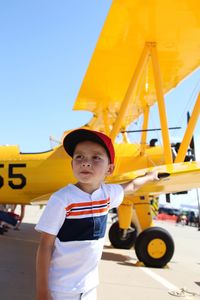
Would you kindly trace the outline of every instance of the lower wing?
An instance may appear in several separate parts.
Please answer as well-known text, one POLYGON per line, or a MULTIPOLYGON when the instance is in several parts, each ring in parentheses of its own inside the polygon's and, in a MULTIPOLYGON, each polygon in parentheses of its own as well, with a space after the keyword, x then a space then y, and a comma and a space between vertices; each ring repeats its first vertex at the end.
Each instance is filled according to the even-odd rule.
POLYGON ((146 184, 134 193, 134 196, 140 196, 150 194, 158 195, 159 194, 173 193, 183 191, 185 191, 200 187, 200 162, 186 162, 174 164, 167 165, 163 165, 152 168, 141 169, 136 171, 126 173, 114 176, 107 178, 107 183, 123 183, 132 180, 138 176, 144 175, 147 171, 157 170, 160 175, 160 180, 156 181, 146 184))

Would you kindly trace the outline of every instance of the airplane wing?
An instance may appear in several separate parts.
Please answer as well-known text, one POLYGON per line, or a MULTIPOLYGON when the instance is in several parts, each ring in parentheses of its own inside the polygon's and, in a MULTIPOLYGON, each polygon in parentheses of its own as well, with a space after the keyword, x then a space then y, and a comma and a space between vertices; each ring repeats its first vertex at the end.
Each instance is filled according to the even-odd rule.
POLYGON ((42 195, 38 197, 31 200, 30 203, 32 205, 45 205, 49 199, 52 194, 53 193, 49 193, 49 194, 42 195))
MULTIPOLYGON (((147 0, 142 2, 134 0, 114 0, 112 4, 98 41, 78 95, 74 107, 75 110, 87 110, 93 113, 93 117, 88 125, 93 128, 109 133, 108 128, 112 128, 120 109, 121 104, 123 100, 145 44, 149 42, 156 43, 157 51, 163 82, 163 92, 166 93, 173 88, 182 80, 199 66, 200 62, 200 2, 196 0, 184 0, 180 1, 174 0, 147 0)), ((132 95, 131 101, 124 117, 122 127, 125 128, 142 114, 146 105, 151 106, 156 102, 153 74, 151 61, 149 62, 137 85, 136 89, 132 95)))
MULTIPOLYGON (((162 178, 158 181, 156 181, 146 184, 138 190, 133 193, 133 196, 156 195, 179 192, 184 190, 187 191, 196 188, 200 187, 200 182, 199 178, 200 174, 200 162, 184 162, 171 165, 162 165, 154 167, 142 169, 137 170, 108 177, 106 180, 106 183, 115 183, 120 184, 132 180, 137 177, 143 175, 147 172, 154 170, 156 170, 160 173, 167 173, 170 175, 166 178, 162 178)), ((45 205, 49 199, 52 193, 42 195, 36 198, 32 199, 30 203, 33 205, 45 205)))
MULTIPOLYGON (((199 178, 200 172, 200 162, 194 162, 186 162, 174 164, 166 165, 161 165, 153 168, 141 169, 140 170, 126 173, 113 177, 111 181, 113 183, 121 183, 126 182, 144 174, 149 171, 156 170, 160 173, 169 173, 170 176, 151 183, 146 184, 138 190, 139 191, 134 192, 134 196, 142 196, 150 194, 151 195, 156 195, 168 193, 173 193, 186 190, 189 190, 200 187, 200 182, 199 178)), ((107 178, 107 182, 110 183, 110 178, 107 178)))

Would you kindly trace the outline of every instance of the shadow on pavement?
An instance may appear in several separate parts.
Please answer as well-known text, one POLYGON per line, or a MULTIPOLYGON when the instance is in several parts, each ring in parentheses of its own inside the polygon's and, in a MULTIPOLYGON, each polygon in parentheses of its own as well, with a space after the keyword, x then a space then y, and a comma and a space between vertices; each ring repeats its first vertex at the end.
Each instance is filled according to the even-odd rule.
POLYGON ((0 236, 0 290, 1 300, 33 300, 35 292, 35 262, 36 252, 38 244, 39 239, 39 235, 34 229, 35 224, 30 224, 22 223, 20 231, 16 231, 12 229, 0 236))
POLYGON ((121 262, 125 262, 130 260, 132 259, 128 256, 120 254, 108 252, 103 251, 102 258, 100 259, 110 261, 121 262))

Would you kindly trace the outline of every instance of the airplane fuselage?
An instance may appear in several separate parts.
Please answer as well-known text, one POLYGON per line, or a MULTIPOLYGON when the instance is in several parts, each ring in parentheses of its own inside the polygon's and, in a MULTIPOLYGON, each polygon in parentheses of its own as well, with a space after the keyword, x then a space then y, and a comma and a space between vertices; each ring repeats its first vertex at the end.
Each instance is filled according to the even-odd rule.
MULTIPOLYGON (((62 146, 59 146, 49 151, 40 153, 20 153, 18 146, 0 146, 0 203, 30 204, 33 200, 41 197, 44 195, 50 194, 69 183, 74 183, 76 180, 73 175, 71 167, 71 159, 65 152, 62 146)), ((164 161, 162 148, 158 147, 151 147, 147 148, 145 153, 141 156, 139 150, 141 145, 123 144, 115 144, 116 156, 116 166, 113 176, 135 170, 162 164, 164 161)), ((108 180, 112 182, 112 175, 108 180)))

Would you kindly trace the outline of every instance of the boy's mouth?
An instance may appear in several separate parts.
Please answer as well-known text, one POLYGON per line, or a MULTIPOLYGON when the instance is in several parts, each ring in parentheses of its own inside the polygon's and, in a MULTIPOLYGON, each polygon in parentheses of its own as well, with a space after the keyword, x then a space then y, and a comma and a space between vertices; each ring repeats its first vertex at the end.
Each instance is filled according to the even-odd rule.
POLYGON ((92 174, 92 172, 86 171, 81 171, 80 173, 85 175, 92 174))

